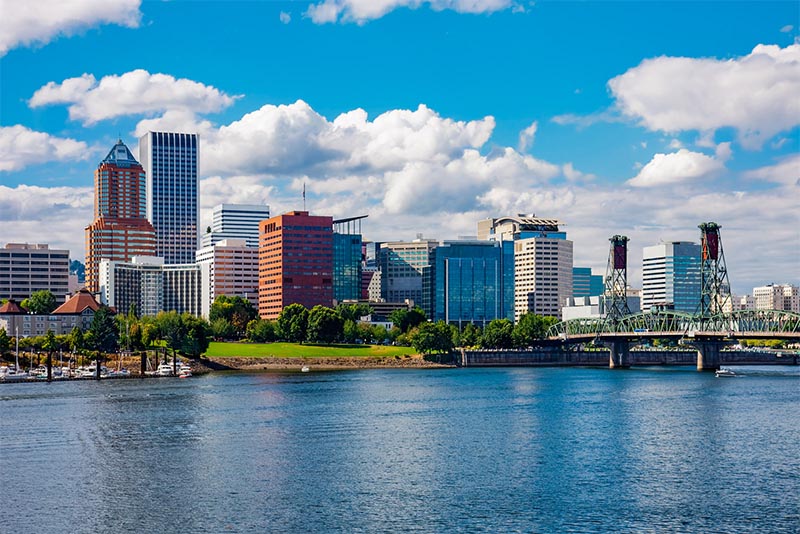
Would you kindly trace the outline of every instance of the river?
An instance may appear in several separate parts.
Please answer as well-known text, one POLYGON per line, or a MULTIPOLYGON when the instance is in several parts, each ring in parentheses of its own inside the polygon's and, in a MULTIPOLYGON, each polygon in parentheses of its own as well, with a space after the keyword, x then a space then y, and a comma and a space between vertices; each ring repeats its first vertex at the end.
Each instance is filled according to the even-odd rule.
POLYGON ((719 378, 687 368, 615 370, 570 368, 503 368, 499 369, 373 370, 297 373, 215 373, 189 379, 116 380, 0 385, 0 489, 3 505, 0 532, 12 534, 45 533, 406 532, 577 532, 796 533, 800 528, 800 376, 795 368, 772 368, 763 376, 755 368, 740 378, 719 378))

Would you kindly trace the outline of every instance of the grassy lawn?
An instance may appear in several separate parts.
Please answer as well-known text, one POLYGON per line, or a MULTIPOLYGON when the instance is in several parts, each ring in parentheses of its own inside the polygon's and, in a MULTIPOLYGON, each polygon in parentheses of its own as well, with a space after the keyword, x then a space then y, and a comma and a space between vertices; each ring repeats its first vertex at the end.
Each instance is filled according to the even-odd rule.
POLYGON ((371 345, 324 345, 285 343, 241 343, 211 342, 205 357, 273 357, 294 358, 301 357, 314 358, 347 357, 391 357, 415 354, 414 348, 410 347, 371 345))

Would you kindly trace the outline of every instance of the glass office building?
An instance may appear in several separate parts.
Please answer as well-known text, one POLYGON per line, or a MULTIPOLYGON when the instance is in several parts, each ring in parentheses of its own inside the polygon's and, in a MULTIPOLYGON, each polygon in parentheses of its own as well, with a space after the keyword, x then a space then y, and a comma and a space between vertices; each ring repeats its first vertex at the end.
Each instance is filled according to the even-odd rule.
POLYGON ((156 229, 156 256, 163 257, 166 264, 185 264, 194 262, 198 243, 198 136, 194 134, 166 132, 149 132, 139 139, 139 157, 146 174, 146 185, 147 199, 146 208, 147 218, 156 229))
POLYGON ((699 244, 677 241, 643 248, 643 273, 642 310, 647 311, 653 306, 660 306, 665 308, 688 313, 695 313, 698 309, 701 292, 701 248, 699 244))
POLYGON ((333 292, 334 300, 341 302, 345 300, 357 300, 361 298, 362 271, 362 236, 358 234, 333 233, 333 292))

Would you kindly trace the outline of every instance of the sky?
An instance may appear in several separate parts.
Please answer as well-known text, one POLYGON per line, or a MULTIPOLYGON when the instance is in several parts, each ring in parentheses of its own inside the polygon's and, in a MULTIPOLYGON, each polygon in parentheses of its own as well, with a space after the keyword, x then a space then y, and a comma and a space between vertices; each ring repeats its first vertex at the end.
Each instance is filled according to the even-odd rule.
POLYGON ((475 235, 479 219, 524 213, 559 219, 574 245, 574 264, 605 272, 611 235, 629 236, 629 284, 640 288, 642 248, 665 241, 699 241, 698 223, 719 223, 733 292, 748 295, 753 287, 769 283, 800 283, 800 5, 796 2, 725 2, 454 0, 177 1, 105 0, 0 0, 0 242, 43 243, 70 250, 73 259, 84 260, 84 229, 92 220, 94 170, 119 137, 137 154, 139 136, 151 129, 199 133, 201 229, 209 223, 211 208, 218 203, 267 203, 274 214, 301 208, 304 185, 309 212, 341 218, 369 214, 362 227, 367 240, 453 239, 475 235))

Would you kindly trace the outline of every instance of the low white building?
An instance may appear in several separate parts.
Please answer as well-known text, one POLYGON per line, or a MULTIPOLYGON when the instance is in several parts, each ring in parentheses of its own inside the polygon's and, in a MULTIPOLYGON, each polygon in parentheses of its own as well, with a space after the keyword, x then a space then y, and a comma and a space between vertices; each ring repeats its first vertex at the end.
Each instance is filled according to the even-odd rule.
POLYGON ((764 310, 778 310, 791 311, 800 313, 800 291, 797 285, 785 284, 770 284, 765 286, 757 287, 753 289, 753 297, 755 301, 755 309, 764 310))

